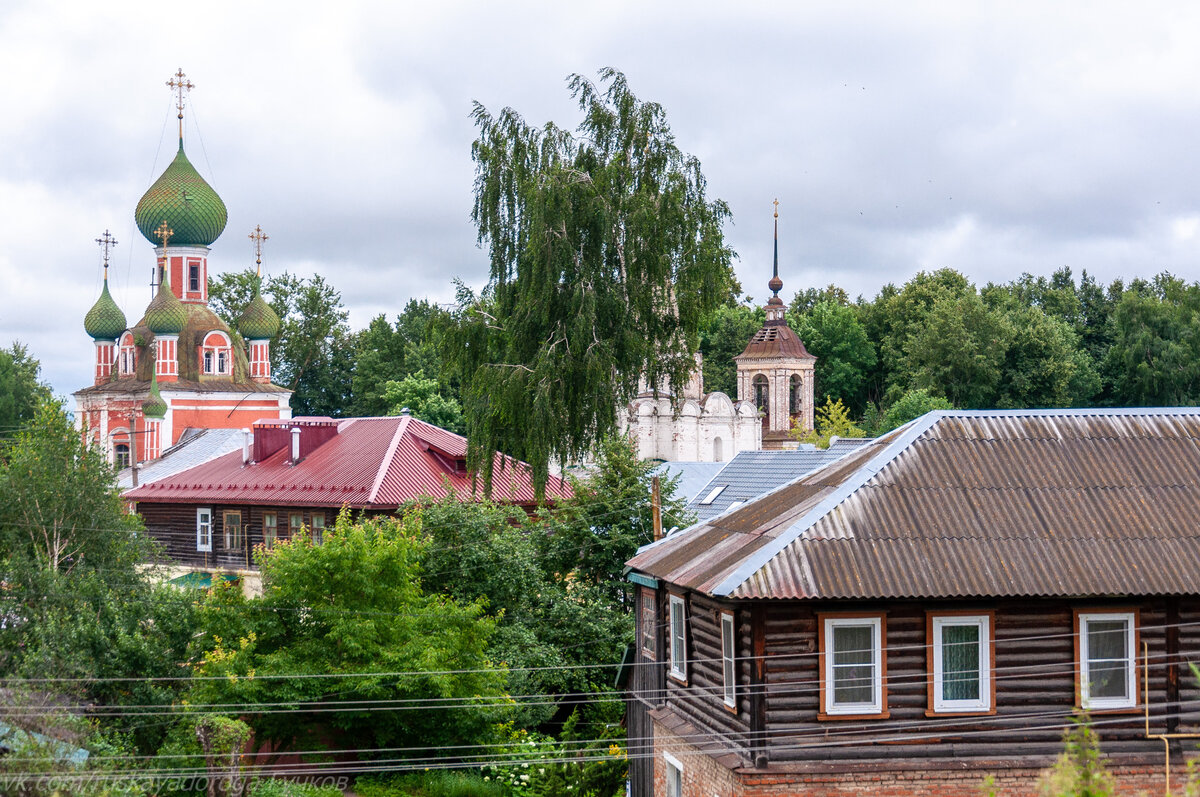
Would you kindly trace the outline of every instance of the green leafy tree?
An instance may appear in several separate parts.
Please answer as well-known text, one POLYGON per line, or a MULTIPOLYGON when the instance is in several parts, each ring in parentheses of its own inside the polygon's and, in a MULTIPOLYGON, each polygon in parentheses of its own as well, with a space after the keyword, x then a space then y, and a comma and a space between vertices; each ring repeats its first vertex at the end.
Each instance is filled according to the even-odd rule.
POLYGON ((797 292, 788 307, 788 312, 794 316, 808 315, 818 304, 827 303, 837 306, 848 306, 850 302, 849 296, 844 289, 831 283, 823 289, 809 288, 797 292))
MULTIPOLYGON (((293 390, 291 405, 294 415, 320 415, 341 416, 350 412, 353 374, 357 343, 346 322, 348 314, 342 304, 340 293, 319 275, 306 279, 286 272, 264 280, 263 295, 281 320, 280 330, 270 345, 273 381, 293 390)), ((210 281, 210 307, 232 327, 253 295, 256 273, 251 269, 241 272, 226 273, 210 281)))
POLYGON ((720 391, 737 400, 736 364, 734 358, 742 353, 752 337, 763 325, 765 318, 763 309, 735 303, 728 303, 720 306, 703 318, 700 330, 700 350, 703 356, 703 384, 706 392, 720 391))
POLYGON ((988 309, 977 295, 972 291, 960 296, 947 295, 935 301, 923 320, 923 325, 911 334, 906 342, 903 370, 908 376, 910 387, 923 388, 945 396, 956 405, 969 408, 991 407, 995 403, 1011 332, 1002 314, 988 309))
POLYGON ((820 301, 806 313, 791 320, 791 325, 805 344, 810 353, 817 357, 815 368, 815 395, 840 399, 858 414, 865 408, 866 397, 865 384, 877 360, 876 352, 854 308, 845 304, 820 301))
POLYGON ((1165 280, 1161 292, 1132 287, 1122 295, 1113 312, 1113 341, 1104 365, 1112 381, 1113 399, 1123 405, 1174 406, 1196 404, 1200 398, 1200 286, 1169 285, 1165 280))
POLYGON ((387 413, 395 415, 407 409, 414 417, 461 435, 465 430, 461 407, 453 398, 447 398, 439 392, 439 385, 436 380, 425 377, 423 369, 406 376, 400 381, 390 381, 384 384, 383 396, 388 406, 387 413))
POLYGON ((841 400, 829 398, 823 406, 817 408, 815 412, 815 430, 802 431, 798 426, 794 426, 791 432, 794 438, 803 443, 812 443, 825 450, 831 445, 833 438, 863 438, 867 433, 851 419, 849 412, 841 400))
MULTIPOLYGON (((156 573, 143 565, 156 557, 156 548, 143 533, 139 517, 126 512, 115 488, 115 474, 101 451, 86 445, 59 403, 43 400, 29 424, 15 436, 0 467, 0 560, 0 579, 17 599, 7 610, 23 621, 0 623, 0 672, 29 677, 90 679, 68 697, 105 706, 132 706, 170 702, 175 698, 173 682, 152 680, 156 676, 176 676, 192 632, 190 600, 174 589, 153 584, 156 573), (111 680, 137 678, 130 682, 111 680)), ((128 732, 143 751, 153 748, 163 729, 127 716, 109 723, 128 732)))
POLYGON ((40 362, 28 354, 27 348, 18 342, 14 342, 8 349, 0 349, 0 444, 12 435, 34 417, 39 405, 50 398, 50 387, 40 380, 40 362))
POLYGON ((501 451, 530 463, 539 495, 548 479, 551 460, 575 461, 616 427, 617 407, 633 396, 640 376, 680 392, 687 381, 701 317, 733 295, 732 254, 722 235, 729 208, 721 201, 709 201, 699 161, 678 149, 661 105, 637 99, 619 71, 605 69, 599 86, 576 74, 568 84, 584 116, 576 135, 554 124, 531 126, 516 111, 506 108, 496 116, 477 103, 472 114, 480 135, 471 149, 476 166, 474 220, 490 260, 490 278, 482 298, 463 290, 445 349, 464 385, 463 401, 470 443, 469 462, 489 487, 494 454, 501 451))
POLYGON ((1011 310, 1006 317, 1010 332, 998 392, 997 407, 1009 408, 1085 406, 1101 389, 1100 377, 1087 354, 1081 347, 1077 336, 1067 322, 1036 307, 1011 310))
MULTIPOLYGON (((376 316, 357 336, 357 355, 352 381, 354 413, 358 415, 379 415, 390 411, 390 403, 384 395, 384 385, 420 371, 431 377, 439 377, 443 371, 439 335, 450 315, 437 305, 427 301, 411 299, 392 325, 383 315, 376 316)), ((438 384, 438 392, 444 399, 457 401, 457 391, 450 382, 438 384)))
POLYGON ((228 677, 194 680, 188 702, 198 712, 207 704, 268 703, 296 706, 296 712, 252 714, 246 718, 259 740, 312 750, 325 733, 343 733, 366 746, 429 746, 478 742, 490 737, 494 710, 468 707, 474 701, 491 704, 503 693, 504 673, 491 668, 486 651, 495 626, 480 603, 464 603, 422 590, 420 565, 426 545, 418 516, 411 513, 401 520, 373 519, 353 524, 345 511, 317 546, 302 533, 260 555, 264 594, 247 600, 235 589, 214 590, 203 610, 205 632, 198 642, 196 675, 228 677), (305 714, 304 705, 324 701, 364 701, 340 711, 305 714), (433 700, 466 705, 455 710, 403 709, 406 700, 418 705, 433 700), (351 677, 267 679, 254 674, 359 674, 351 677), (371 703, 395 705, 396 711, 366 711, 360 707, 371 703))
POLYGON ((876 435, 882 435, 900 426, 933 410, 947 410, 954 409, 954 405, 947 399, 941 396, 932 395, 927 389, 915 389, 907 392, 890 406, 882 416, 877 427, 871 430, 876 435))

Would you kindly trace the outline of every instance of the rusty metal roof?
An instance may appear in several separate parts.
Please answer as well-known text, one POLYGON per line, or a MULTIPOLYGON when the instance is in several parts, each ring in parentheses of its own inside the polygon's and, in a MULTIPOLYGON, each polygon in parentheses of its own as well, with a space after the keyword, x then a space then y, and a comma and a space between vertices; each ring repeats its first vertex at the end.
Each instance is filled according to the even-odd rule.
POLYGON ((933 412, 817 471, 729 512, 643 548, 629 563, 631 568, 671 583, 715 595, 748 598, 861 598, 1200 594, 1200 408, 1173 409, 951 411, 933 412))
MULTIPOLYGON (((126 500, 167 504, 207 502, 390 509, 421 497, 441 498, 452 490, 464 500, 481 499, 482 482, 476 483, 463 466, 467 439, 409 416, 352 418, 338 421, 338 432, 293 465, 290 461, 287 445, 258 462, 244 464, 239 450, 155 482, 123 493, 126 500)), ((525 505, 536 504, 529 465, 496 455, 491 498, 495 501, 525 505)), ((551 502, 571 496, 570 484, 551 475, 546 488, 546 500, 551 502)), ((287 425, 298 419, 270 423, 287 425)))
POLYGON ((734 360, 785 357, 803 359, 816 359, 807 350, 797 333, 781 321, 768 321, 753 336, 742 353, 734 360))

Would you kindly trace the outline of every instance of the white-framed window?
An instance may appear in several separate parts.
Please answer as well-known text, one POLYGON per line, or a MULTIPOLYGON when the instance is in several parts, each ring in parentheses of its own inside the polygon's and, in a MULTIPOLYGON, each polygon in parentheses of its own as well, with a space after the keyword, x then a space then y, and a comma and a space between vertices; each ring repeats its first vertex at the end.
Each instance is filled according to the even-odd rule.
POLYGON ((722 641, 723 702, 727 707, 736 708, 735 632, 734 618, 731 613, 722 612, 720 616, 722 641))
POLYGON ((682 797, 683 793, 683 765, 679 760, 669 753, 663 752, 666 771, 666 797, 682 797))
POLYGON ((323 540, 323 534, 325 527, 325 517, 324 513, 314 513, 311 517, 311 526, 313 542, 319 545, 323 540))
POLYGON ((975 712, 990 711, 992 706, 991 645, 991 617, 985 614, 977 615, 936 615, 931 618, 932 688, 932 709, 936 712, 975 712))
POLYGON ((214 330, 206 335, 202 345, 201 360, 203 373, 214 375, 228 375, 230 371, 230 339, 222 331, 214 330))
POLYGON ((669 673, 676 678, 686 680, 686 628, 685 605, 683 598, 672 593, 669 597, 669 633, 670 637, 669 648, 670 657, 669 668, 669 673))
POLYGON ((1136 642, 1135 633, 1136 621, 1134 612, 1079 612, 1077 616, 1078 624, 1077 646, 1081 708, 1096 710, 1131 708, 1137 706, 1136 680, 1136 642))
POLYGON ((212 510, 209 508, 197 508, 196 513, 196 541, 197 551, 212 551, 212 510))
POLYGON ((877 615, 861 617, 824 617, 822 639, 823 710, 826 715, 870 715, 883 713, 882 617, 877 615))
POLYGON ((700 505, 711 505, 715 500, 727 486, 723 484, 714 488, 700 501, 700 505))

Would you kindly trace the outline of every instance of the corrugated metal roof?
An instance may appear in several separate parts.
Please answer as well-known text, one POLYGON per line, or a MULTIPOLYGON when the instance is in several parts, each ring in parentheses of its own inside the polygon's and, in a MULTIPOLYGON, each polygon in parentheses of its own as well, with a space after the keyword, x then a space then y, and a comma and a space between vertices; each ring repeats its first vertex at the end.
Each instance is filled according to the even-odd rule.
MULTIPOLYGON (((409 416, 345 419, 338 423, 338 433, 294 465, 290 463, 287 446, 258 462, 243 466, 240 450, 125 493, 127 499, 140 502, 234 502, 254 504, 321 506, 388 509, 421 497, 441 498, 450 490, 462 496, 482 496, 482 483, 475 484, 460 463, 466 452, 466 439, 409 416)), ((493 480, 492 499, 526 505, 536 502, 527 464, 497 456, 493 480)), ((545 491, 548 501, 570 496, 569 484, 552 475, 545 491)))
POLYGON ((739 452, 701 489, 697 490, 687 507, 695 513, 698 521, 704 522, 727 511, 735 502, 746 502, 812 471, 871 441, 863 439, 837 441, 827 449, 820 449, 810 445, 797 450, 783 451, 757 451, 739 452), (709 503, 702 503, 719 488, 719 490, 709 503))
POLYGON ((738 509, 642 549, 629 564, 634 569, 675 584, 712 594, 749 598, 869 598, 1200 594, 1200 408, 1119 410, 950 411, 932 413, 738 509))

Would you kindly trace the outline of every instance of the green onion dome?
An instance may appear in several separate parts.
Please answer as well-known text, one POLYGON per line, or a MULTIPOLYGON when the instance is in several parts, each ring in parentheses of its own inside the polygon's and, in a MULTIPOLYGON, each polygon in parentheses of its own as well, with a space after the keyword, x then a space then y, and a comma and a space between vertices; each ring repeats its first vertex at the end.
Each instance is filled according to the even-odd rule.
POLYGON ((280 320, 278 316, 268 303, 262 297, 257 284, 254 296, 237 321, 237 327, 242 336, 248 340, 265 340, 273 338, 278 332, 280 327, 280 320))
POLYGON ((152 376, 150 391, 148 398, 143 402, 142 407, 143 413, 146 418, 159 419, 164 418, 168 408, 167 404, 160 394, 157 381, 156 374, 152 376))
POLYGON ((155 335, 179 335, 186 323, 188 318, 186 309, 183 304, 173 293, 168 280, 164 279, 156 294, 148 306, 145 315, 145 323, 148 329, 155 335))
POLYGON ((87 313, 84 320, 85 332, 95 340, 100 341, 106 340, 111 341, 116 339, 127 329, 127 322, 125 316, 111 296, 108 286, 107 276, 105 276, 101 295, 97 301, 87 313))
POLYGON ((164 220, 173 232, 169 244, 181 246, 197 245, 208 246, 220 236, 227 222, 227 209, 220 197, 187 160, 181 139, 178 152, 174 160, 138 202, 135 212, 135 220, 141 233, 156 246, 162 243, 155 231, 164 220))

